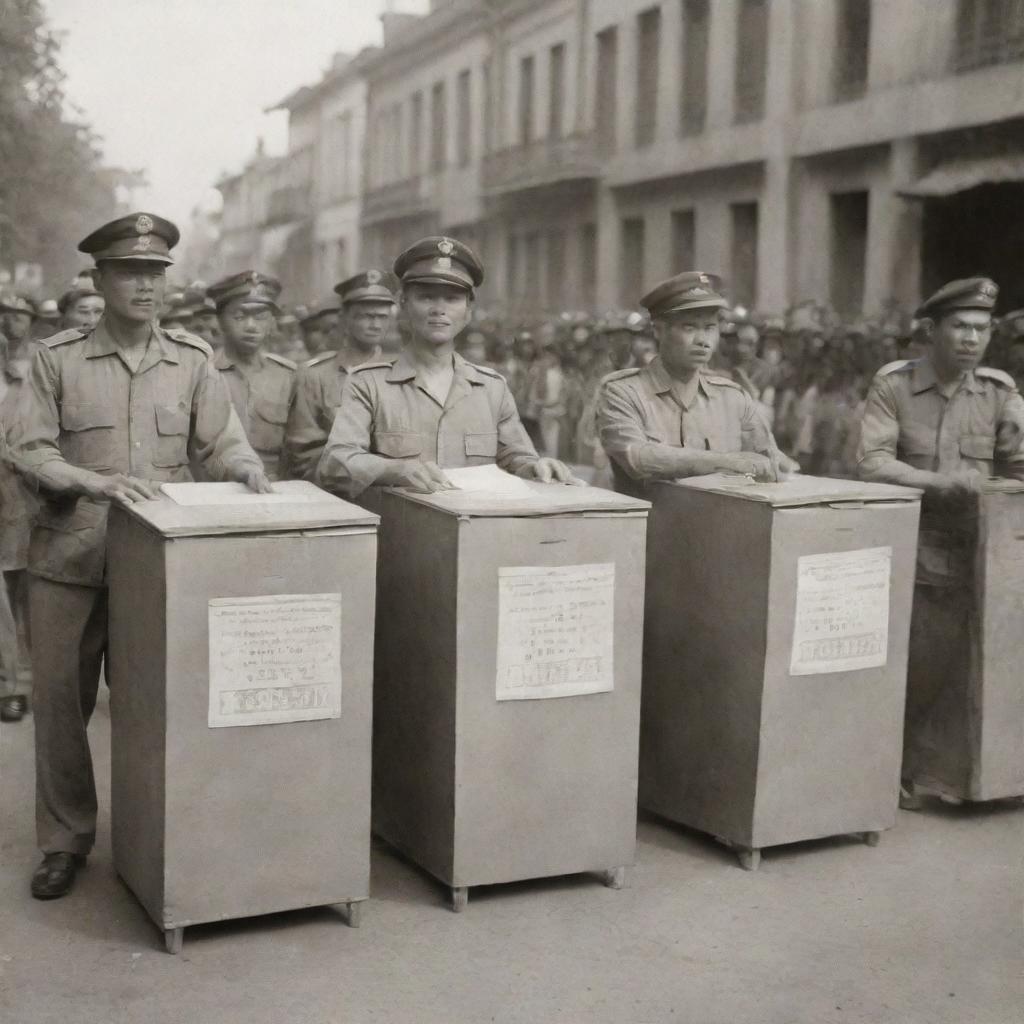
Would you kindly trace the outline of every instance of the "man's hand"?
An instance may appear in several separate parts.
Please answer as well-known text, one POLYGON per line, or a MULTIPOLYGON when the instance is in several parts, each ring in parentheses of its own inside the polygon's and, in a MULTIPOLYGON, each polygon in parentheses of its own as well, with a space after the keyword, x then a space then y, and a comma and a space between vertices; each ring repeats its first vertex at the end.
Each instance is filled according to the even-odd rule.
POLYGON ((158 488, 150 482, 123 474, 108 476, 93 473, 94 479, 87 482, 85 489, 87 496, 95 499, 116 501, 125 505, 157 498, 159 494, 158 488))
POLYGON ((585 481, 573 475, 569 467, 559 460, 547 457, 542 457, 528 467, 528 475, 539 482, 546 483, 556 482, 571 486, 587 486, 585 481))
POLYGON ((777 470, 770 457, 755 452, 723 453, 720 463, 722 472, 753 476, 758 482, 775 482, 777 478, 777 470))
POLYGON ((242 483, 255 493, 273 493, 274 489, 262 466, 246 466, 239 474, 238 481, 242 483))
POLYGON ((431 461, 410 460, 397 467, 393 479, 393 485, 407 488, 420 493, 433 493, 441 491, 455 489, 455 487, 436 463, 431 461))
POLYGON ((775 473, 775 480, 782 481, 789 479, 792 475, 800 473, 801 469, 800 464, 780 450, 776 449, 770 453, 773 469, 775 473))
POLYGON ((953 501, 966 500, 980 493, 984 482, 986 478, 984 474, 974 469, 956 471, 952 473, 935 474, 936 482, 933 489, 936 494, 953 501))

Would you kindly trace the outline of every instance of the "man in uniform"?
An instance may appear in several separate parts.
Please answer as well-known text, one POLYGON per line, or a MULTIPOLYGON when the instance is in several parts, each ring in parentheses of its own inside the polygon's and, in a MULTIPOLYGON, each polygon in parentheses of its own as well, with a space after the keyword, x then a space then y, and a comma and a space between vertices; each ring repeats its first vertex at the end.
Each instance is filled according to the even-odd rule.
POLYGON ((332 340, 336 335, 336 328, 340 312, 336 299, 328 299, 301 318, 299 323, 305 348, 311 358, 315 358, 329 350, 334 351, 332 340))
POLYGON ((988 278, 951 281, 928 299, 915 314, 930 344, 923 357, 886 364, 876 375, 866 401, 857 456, 859 475, 867 480, 924 489, 911 632, 903 771, 903 806, 913 809, 920 805, 913 784, 926 771, 930 752, 953 742, 942 723, 962 714, 967 701, 959 688, 975 639, 973 562, 978 532, 978 494, 988 476, 1001 475, 1024 479, 1024 402, 1010 374, 979 365, 989 344, 998 289, 988 278))
POLYGON ((0 296, 0 327, 8 342, 8 350, 4 358, 15 359, 20 357, 22 353, 30 351, 33 343, 33 326, 37 319, 38 315, 35 303, 26 296, 18 295, 0 296))
POLYGON ((350 368, 381 357, 381 347, 395 313, 395 282, 392 276, 375 269, 369 269, 338 284, 334 289, 340 298, 341 308, 335 327, 336 351, 325 352, 309 361, 299 370, 296 396, 289 415, 286 444, 291 472, 297 477, 312 480, 332 426, 350 368))
POLYGON ((617 490, 643 497, 646 482, 725 472, 743 474, 765 481, 773 481, 793 465, 780 451, 755 401, 736 383, 706 370, 719 344, 719 311, 728 306, 721 294, 719 277, 691 270, 658 285, 640 301, 651 316, 660 354, 646 367, 624 369, 608 375, 601 384, 597 409, 597 422, 601 442, 611 461, 617 490))
POLYGON ((233 404, 251 445, 263 461, 268 477, 273 481, 284 477, 282 462, 286 424, 295 389, 295 363, 267 349, 268 338, 274 326, 281 286, 277 280, 250 269, 231 276, 209 287, 209 294, 215 303, 224 344, 214 357, 214 364, 226 382, 233 404))
POLYGON ((32 645, 36 752, 37 836, 44 858, 32 879, 32 895, 44 899, 66 895, 94 842, 97 807, 87 726, 96 698, 101 665, 107 645, 106 522, 110 501, 130 503, 156 497, 159 481, 189 481, 189 458, 201 463, 211 478, 236 480, 256 491, 271 490, 261 463, 247 441, 207 345, 185 332, 167 332, 155 324, 165 286, 165 271, 180 233, 170 221, 143 212, 113 221, 88 236, 78 247, 96 259, 106 310, 94 331, 66 330, 44 341, 37 350, 8 438, 17 466, 42 499, 29 550, 31 618, 39 641, 32 645))
POLYGON ((218 318, 216 304, 208 297, 205 287, 194 285, 186 289, 184 296, 185 305, 192 313, 189 330, 207 342, 215 352, 222 346, 223 341, 218 318))
POLYGON ((430 237, 416 243, 397 258, 394 269, 401 282, 400 304, 408 320, 410 339, 396 359, 367 363, 351 370, 317 474, 324 487, 356 497, 373 485, 403 486, 426 493, 452 488, 442 468, 492 464, 521 477, 544 481, 575 482, 566 466, 554 459, 539 457, 523 426, 505 379, 493 370, 468 363, 455 352, 455 339, 470 320, 475 289, 483 282, 483 268, 470 248, 452 238, 430 237))

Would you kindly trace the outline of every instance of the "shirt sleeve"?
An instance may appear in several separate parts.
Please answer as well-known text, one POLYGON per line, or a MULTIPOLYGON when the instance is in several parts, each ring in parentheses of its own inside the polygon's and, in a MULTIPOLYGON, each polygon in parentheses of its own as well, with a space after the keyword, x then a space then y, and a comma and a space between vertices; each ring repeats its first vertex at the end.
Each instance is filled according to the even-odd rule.
POLYGON ((997 465, 1008 475, 1016 479, 1024 479, 1024 399, 1015 388, 1008 396, 1001 409, 996 428, 996 444, 995 453, 997 465))
POLYGON ((301 369, 297 378, 294 398, 289 413, 285 436, 285 446, 290 472, 296 477, 314 481, 317 465, 329 435, 329 430, 321 422, 319 411, 322 403, 321 396, 322 389, 317 375, 301 369))
POLYGON ((760 403, 744 390, 739 396, 742 402, 741 417, 741 451, 752 452, 772 457, 780 452, 770 427, 764 410, 760 403))
POLYGON ((521 420, 508 385, 503 380, 499 382, 502 390, 499 402, 497 429, 497 463, 503 470, 518 476, 527 467, 532 465, 538 461, 539 456, 521 420))
POLYGON ((343 390, 342 400, 315 472, 315 482, 330 491, 356 497, 369 487, 392 466, 392 459, 370 452, 374 419, 375 395, 371 376, 364 374, 350 374, 343 390))
POLYGON ((199 381, 192 400, 192 427, 189 440, 190 457, 202 465, 210 479, 216 481, 239 479, 243 471, 254 467, 262 469, 263 463, 248 441, 241 423, 231 401, 227 386, 211 359, 207 359, 199 372, 199 381))
POLYGON ((869 390, 864 409, 857 452, 858 472, 863 479, 877 479, 877 473, 888 464, 897 462, 897 452, 899 436, 899 421, 897 407, 892 389, 884 377, 876 377, 869 390))

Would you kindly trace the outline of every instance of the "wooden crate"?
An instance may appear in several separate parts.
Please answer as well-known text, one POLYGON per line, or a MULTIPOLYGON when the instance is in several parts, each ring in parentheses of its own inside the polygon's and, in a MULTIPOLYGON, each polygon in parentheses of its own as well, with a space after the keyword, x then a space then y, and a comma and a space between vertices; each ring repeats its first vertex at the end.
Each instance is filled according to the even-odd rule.
POLYGON ((481 496, 453 492, 430 496, 391 491, 378 495, 381 514, 374 722, 374 830, 450 888, 454 910, 462 910, 470 886, 589 871, 602 872, 610 885, 621 885, 623 870, 634 859, 646 503, 597 489, 531 484, 532 498, 489 505, 481 496), (519 679, 524 647, 514 639, 538 605, 534 598, 515 603, 539 587, 546 590, 553 623, 571 595, 587 598, 590 618, 562 617, 553 646, 531 648, 543 664, 524 685, 602 672, 610 690, 559 697, 506 700, 505 682, 519 679), (599 648, 600 668, 574 660, 573 650, 588 654, 599 648), (564 668, 553 670, 545 659, 564 655, 564 668), (608 628, 597 642, 595 624, 605 620, 608 628))
MULTIPOLYGON (((111 511, 109 531, 110 635, 108 670, 111 691, 113 852, 116 870, 162 930, 170 952, 180 951, 184 926, 325 904, 347 904, 352 925, 369 893, 371 703, 377 518, 306 483, 276 484, 288 500, 270 505, 254 495, 241 504, 185 506, 167 497, 111 511)), ((205 497, 231 491, 237 485, 193 484, 205 497)))
POLYGON ((911 489, 802 477, 781 484, 759 484, 719 475, 653 487, 649 535, 640 772, 640 805, 660 815, 716 836, 739 852, 742 866, 756 868, 762 847, 845 833, 865 833, 870 842, 894 823, 897 804, 909 626, 920 493, 911 489), (888 616, 874 604, 884 589, 888 597, 888 616))

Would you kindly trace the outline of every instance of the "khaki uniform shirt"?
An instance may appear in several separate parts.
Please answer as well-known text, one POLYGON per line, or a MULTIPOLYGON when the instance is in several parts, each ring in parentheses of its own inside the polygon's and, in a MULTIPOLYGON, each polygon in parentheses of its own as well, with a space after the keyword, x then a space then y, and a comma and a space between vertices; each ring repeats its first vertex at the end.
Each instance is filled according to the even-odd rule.
MULTIPOLYGON (((27 566, 31 520, 35 513, 36 503, 34 497, 22 483, 4 438, 0 452, 0 571, 22 570, 27 566)), ((32 359, 39 346, 37 342, 25 342, 22 347, 23 355, 15 359, 8 359, 0 374, 0 387, 4 392, 0 401, 0 435, 4 434, 8 425, 12 424, 17 415, 17 408, 21 393, 29 374, 32 359)))
POLYGON ((232 403, 250 443, 262 460, 269 480, 277 480, 286 476, 282 459, 288 415, 295 391, 296 373, 295 364, 281 356, 268 352, 258 353, 252 364, 244 365, 235 360, 224 347, 214 355, 214 364, 227 385, 232 403))
POLYGON ((606 376, 600 385, 597 406, 597 425, 601 442, 612 462, 617 489, 642 497, 644 481, 678 478, 678 470, 674 468, 680 448, 723 453, 752 452, 769 455, 777 451, 774 439, 754 400, 737 382, 701 371, 685 385, 671 377, 658 356, 646 367, 621 370, 606 376))
POLYGON ((474 365, 455 354, 452 386, 443 406, 419 383, 415 368, 403 354, 393 360, 370 363, 352 369, 317 472, 318 482, 327 488, 354 497, 373 484, 394 459, 416 459, 435 462, 444 469, 494 463, 515 475, 539 458, 523 426, 504 377, 492 370, 474 365))
POLYGON ((298 478, 314 480, 317 466, 332 427, 336 411, 340 407, 343 390, 349 371, 342 361, 340 353, 326 352, 316 357, 298 369, 295 396, 289 415, 285 436, 285 446, 291 474, 298 478))
MULTIPOLYGON (((860 476, 870 480, 887 463, 898 461, 917 469, 943 473, 975 469, 985 476, 1000 475, 1024 478, 1024 402, 1011 377, 1001 370, 979 367, 952 385, 941 386, 929 358, 896 361, 882 368, 875 377, 866 400, 857 455, 860 476)), ((976 540, 977 505, 945 502, 937 496, 924 496, 919 537, 918 583, 945 586, 969 578, 976 540)))
POLYGON ((30 541, 29 571, 60 582, 96 586, 104 584, 106 519, 110 503, 48 491, 32 472, 58 460, 104 475, 125 474, 154 481, 188 481, 190 456, 200 463, 212 480, 226 479, 244 468, 261 464, 246 439, 223 382, 213 366, 210 347, 185 331, 166 331, 155 326, 138 371, 131 371, 101 319, 92 334, 69 329, 44 341, 36 355, 13 422, 8 429, 8 441, 19 468, 43 499, 30 541))

